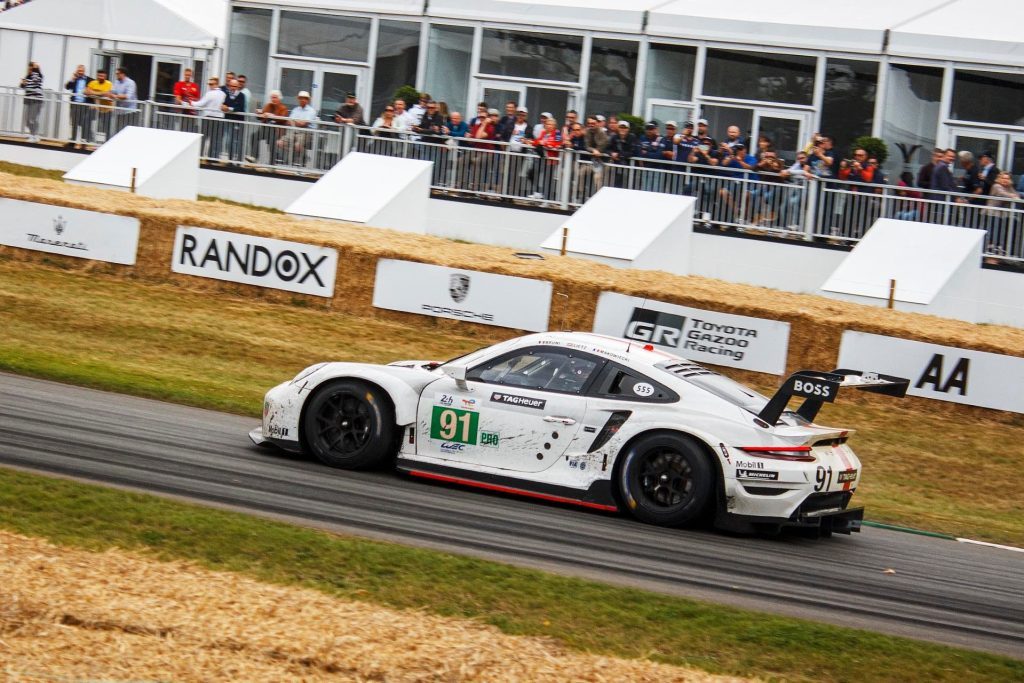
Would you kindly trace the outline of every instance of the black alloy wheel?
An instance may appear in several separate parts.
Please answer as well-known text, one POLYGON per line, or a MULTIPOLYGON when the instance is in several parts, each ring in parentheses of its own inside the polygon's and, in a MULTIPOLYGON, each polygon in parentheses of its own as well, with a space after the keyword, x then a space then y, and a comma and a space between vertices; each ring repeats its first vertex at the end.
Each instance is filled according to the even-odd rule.
POLYGON ((701 516, 712 497, 714 479, 712 465, 702 449, 691 440, 681 435, 666 432, 653 434, 639 439, 630 446, 619 474, 619 487, 627 508, 638 519, 650 523, 665 526, 675 526, 685 524, 701 516))
POLYGON ((303 420, 303 440, 309 450, 320 460, 329 466, 350 469, 368 468, 385 463, 395 455, 397 448, 397 429, 394 424, 394 412, 389 400, 383 391, 357 380, 335 380, 316 390, 306 407, 303 420))

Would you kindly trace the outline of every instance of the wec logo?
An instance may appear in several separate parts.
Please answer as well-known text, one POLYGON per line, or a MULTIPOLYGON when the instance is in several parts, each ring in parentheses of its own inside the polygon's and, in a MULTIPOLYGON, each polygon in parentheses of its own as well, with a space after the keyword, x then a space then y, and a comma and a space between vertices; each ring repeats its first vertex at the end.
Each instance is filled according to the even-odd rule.
POLYGON ((680 345, 686 318, 678 315, 635 307, 624 334, 625 338, 676 348, 680 345))

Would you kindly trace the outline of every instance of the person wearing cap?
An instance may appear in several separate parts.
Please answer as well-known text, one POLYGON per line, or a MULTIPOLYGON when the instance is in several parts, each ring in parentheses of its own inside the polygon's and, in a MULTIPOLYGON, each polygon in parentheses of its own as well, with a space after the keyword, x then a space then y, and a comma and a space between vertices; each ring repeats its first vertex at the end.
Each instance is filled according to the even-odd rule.
POLYGON ((357 101, 357 97, 355 92, 348 92, 344 102, 337 108, 334 118, 335 123, 362 126, 366 125, 363 108, 357 101))
POLYGON ((688 163, 690 155, 694 148, 699 144, 698 140, 694 134, 694 125, 693 121, 685 121, 681 131, 674 137, 675 147, 675 155, 674 157, 677 162, 688 163))
POLYGON ((1000 172, 995 163, 994 156, 991 151, 985 150, 980 153, 978 160, 978 175, 981 182, 981 192, 978 194, 989 195, 992 193, 992 188, 1000 172))
POLYGON ((718 143, 710 134, 708 128, 708 121, 704 118, 700 118, 697 123, 697 127, 696 136, 699 138, 706 138, 710 139, 710 145, 712 150, 716 150, 718 147, 718 143))
POLYGON ((535 191, 529 198, 550 200, 554 198, 554 194, 558 179, 557 170, 563 142, 560 129, 558 128, 556 119, 545 112, 544 127, 540 134, 532 140, 532 144, 540 157, 540 162, 536 176, 535 191))
POLYGON ((590 162, 579 167, 580 177, 585 186, 589 183, 594 191, 602 187, 604 175, 604 164, 607 158, 605 153, 608 143, 608 135, 602 124, 604 117, 600 115, 587 116, 583 136, 583 146, 586 152, 580 155, 580 160, 590 162))
POLYGON ((290 157, 286 162, 292 165, 304 165, 305 161, 304 156, 310 145, 311 133, 317 119, 317 110, 310 105, 311 98, 309 92, 302 90, 297 95, 297 105, 290 110, 288 124, 292 127, 285 139, 285 148, 289 151, 290 157))
POLYGON ((541 112, 538 123, 534 125, 533 131, 533 135, 534 139, 538 138, 543 131, 547 120, 553 118, 550 112, 541 112))
POLYGON ((647 122, 644 127, 644 136, 640 138, 636 157, 640 160, 640 164, 645 170, 642 174, 641 190, 659 192, 663 190, 664 165, 658 162, 663 158, 663 138, 660 134, 657 122, 652 120, 647 122))
POLYGON ((607 149, 610 163, 615 164, 616 168, 611 169, 611 185, 618 187, 626 187, 628 178, 628 169, 622 168, 630 165, 633 158, 637 153, 638 144, 637 137, 630 131, 630 124, 626 121, 618 121, 616 127, 616 133, 610 138, 607 149))

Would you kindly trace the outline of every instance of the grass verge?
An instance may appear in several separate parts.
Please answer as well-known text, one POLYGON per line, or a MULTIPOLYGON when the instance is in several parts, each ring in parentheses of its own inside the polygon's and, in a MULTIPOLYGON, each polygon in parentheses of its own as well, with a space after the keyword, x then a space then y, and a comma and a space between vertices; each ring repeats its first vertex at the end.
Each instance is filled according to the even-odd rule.
MULTIPOLYGON (((487 343, 468 329, 464 336, 436 330, 432 317, 413 327, 397 322, 348 316, 319 309, 210 296, 171 285, 146 284, 0 259, 0 316, 4 321, 0 369, 78 384, 250 415, 258 416, 264 391, 308 365, 324 359, 387 362, 402 358, 448 358, 487 343)), ((871 520, 1012 545, 1024 545, 1024 488, 1004 487, 999 496, 979 495, 995 482, 1015 481, 1024 460, 1022 453, 1006 446, 1024 442, 1024 421, 968 421, 914 409, 888 399, 827 404, 821 422, 858 429, 853 445, 865 463, 865 479, 856 496, 871 520)))
POLYGON ((241 572, 264 581, 313 588, 328 594, 405 609, 423 609, 440 615, 477 619, 511 634, 553 637, 578 650, 691 666, 712 672, 806 681, 1007 681, 1024 679, 1024 661, 718 606, 431 551, 334 535, 258 518, 69 481, 0 469, 0 525, 18 533, 46 538, 56 543, 95 550, 117 547, 144 551, 162 559, 189 559, 212 569, 241 572))

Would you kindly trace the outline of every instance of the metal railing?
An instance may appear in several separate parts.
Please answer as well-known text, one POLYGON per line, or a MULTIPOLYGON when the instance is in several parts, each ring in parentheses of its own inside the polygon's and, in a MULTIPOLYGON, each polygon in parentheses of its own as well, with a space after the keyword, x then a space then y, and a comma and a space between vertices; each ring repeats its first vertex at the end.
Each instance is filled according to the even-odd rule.
POLYGON ((72 102, 69 93, 48 92, 34 101, 15 88, 0 88, 0 135, 24 137, 33 134, 46 141, 100 145, 127 125, 201 133, 204 137, 201 157, 206 164, 243 166, 285 174, 322 176, 350 151, 430 161, 434 163, 431 184, 434 192, 567 210, 581 206, 603 186, 691 196, 697 200, 695 219, 699 225, 749 232, 762 232, 790 238, 855 244, 879 217, 944 224, 985 230, 984 256, 1024 263, 1024 200, 999 199, 988 206, 991 197, 808 177, 794 177, 662 160, 635 159, 624 165, 570 150, 543 150, 503 142, 429 136, 316 121, 302 128, 285 119, 266 120, 249 113, 232 119, 197 116, 189 108, 146 101, 115 106, 72 102))

